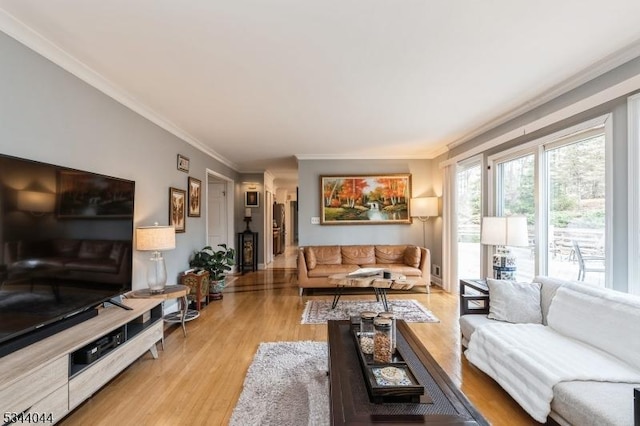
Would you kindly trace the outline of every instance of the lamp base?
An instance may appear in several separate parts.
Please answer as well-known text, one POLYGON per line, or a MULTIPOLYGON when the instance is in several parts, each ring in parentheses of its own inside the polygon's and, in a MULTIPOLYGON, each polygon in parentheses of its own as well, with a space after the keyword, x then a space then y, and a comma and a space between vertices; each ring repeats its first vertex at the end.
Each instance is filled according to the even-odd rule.
POLYGON ((516 270, 516 257, 508 251, 503 251, 497 253, 493 255, 493 274, 495 279, 506 280, 515 280, 516 270))
POLYGON ((155 251, 149 261, 147 275, 148 286, 151 294, 159 294, 163 293, 166 285, 167 277, 166 268, 164 259, 159 251, 155 251))

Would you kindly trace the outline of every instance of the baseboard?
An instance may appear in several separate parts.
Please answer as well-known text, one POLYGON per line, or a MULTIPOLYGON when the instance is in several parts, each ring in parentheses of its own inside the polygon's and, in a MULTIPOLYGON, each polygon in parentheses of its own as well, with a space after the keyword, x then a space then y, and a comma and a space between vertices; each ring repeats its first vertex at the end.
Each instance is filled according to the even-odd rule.
POLYGON ((432 284, 435 284, 441 287, 442 287, 442 279, 439 277, 433 276, 432 274, 431 279, 432 284))

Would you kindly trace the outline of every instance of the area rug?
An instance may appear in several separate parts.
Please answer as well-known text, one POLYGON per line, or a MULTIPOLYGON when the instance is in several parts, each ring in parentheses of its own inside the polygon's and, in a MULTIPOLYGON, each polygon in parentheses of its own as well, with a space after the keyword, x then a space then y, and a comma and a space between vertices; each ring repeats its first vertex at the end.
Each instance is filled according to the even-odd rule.
POLYGON ((321 426, 328 425, 330 417, 327 353, 327 343, 305 341, 303 342, 273 342, 261 343, 248 370, 243 386, 242 392, 231 416, 230 425, 235 426, 260 425, 306 425, 321 426))
MULTIPOLYGON (((384 311, 382 303, 373 301, 358 301, 340 300, 335 309, 331 309, 332 300, 309 300, 306 304, 301 320, 301 324, 321 324, 325 323, 329 320, 345 320, 355 316, 359 316, 360 312, 365 311, 371 311, 380 312, 384 311)), ((388 300, 390 310, 395 314, 397 318, 405 320, 407 322, 439 322, 439 319, 417 301, 413 299, 405 300, 388 300)))

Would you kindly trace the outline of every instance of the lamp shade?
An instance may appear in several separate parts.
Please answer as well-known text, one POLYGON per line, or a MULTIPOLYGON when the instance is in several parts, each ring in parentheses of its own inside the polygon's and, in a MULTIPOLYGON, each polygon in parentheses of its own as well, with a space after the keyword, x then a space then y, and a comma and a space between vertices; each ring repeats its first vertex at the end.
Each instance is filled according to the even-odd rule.
POLYGON ((510 216, 506 217, 482 217, 481 243, 486 245, 501 246, 506 246, 525 247, 529 245, 528 240, 527 220, 525 216, 510 216))
POLYGON ((140 227, 136 228, 136 249, 140 251, 157 251, 170 250, 174 249, 176 244, 175 239, 175 228, 172 226, 149 226, 145 227, 140 227))
POLYGON ((419 198, 412 198, 410 201, 410 213, 411 217, 433 217, 439 215, 438 208, 438 197, 421 197, 419 198))

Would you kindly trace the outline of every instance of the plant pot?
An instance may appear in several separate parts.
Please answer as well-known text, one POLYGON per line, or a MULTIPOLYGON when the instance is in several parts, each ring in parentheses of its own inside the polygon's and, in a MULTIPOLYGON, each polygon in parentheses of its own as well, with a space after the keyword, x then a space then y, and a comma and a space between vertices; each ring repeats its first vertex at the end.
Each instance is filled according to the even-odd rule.
POLYGON ((210 298, 213 300, 219 300, 223 298, 222 292, 225 287, 225 279, 220 280, 216 281, 211 279, 209 283, 210 287, 210 298))

